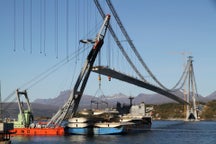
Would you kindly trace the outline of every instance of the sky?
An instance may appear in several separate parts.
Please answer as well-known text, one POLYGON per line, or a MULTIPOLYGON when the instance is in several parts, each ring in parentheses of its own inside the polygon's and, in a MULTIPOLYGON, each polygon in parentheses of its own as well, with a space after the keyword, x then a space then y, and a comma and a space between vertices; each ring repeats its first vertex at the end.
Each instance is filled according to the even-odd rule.
MULTIPOLYGON (((73 88, 79 73, 90 49, 91 45, 86 46, 79 43, 79 39, 91 38, 95 37, 103 21, 92 0, 4 0, 0 0, 0 17, 1 21, 0 26, 0 75, 2 100, 6 99, 14 90, 18 89, 22 90, 27 89, 31 101, 42 98, 54 98, 62 91, 73 88)), ((171 87, 177 82, 181 75, 188 56, 193 56, 193 64, 197 85, 198 93, 203 96, 207 96, 216 90, 215 84, 216 62, 216 0, 162 0, 157 0, 153 1, 145 0, 126 0, 122 1, 118 0, 111 0, 121 20, 131 39, 145 62, 157 78, 167 87, 171 87)), ((84 92, 83 93, 96 96, 102 94, 107 95, 111 95, 119 93, 135 96, 141 93, 154 93, 144 89, 113 79, 109 82, 106 77, 102 77, 101 86, 99 88, 98 75, 92 72, 84 92)), ((101 63, 122 71, 131 75, 135 74, 128 65, 118 48, 115 44, 110 34, 107 33, 101 54, 101 63)), ((114 19, 111 14, 111 23, 114 29, 125 48, 136 64, 140 67, 130 49, 125 43, 125 39, 121 33, 114 19)), ((106 13, 111 13, 106 5, 105 1, 99 0, 103 8, 106 13)), ((139 68, 147 80, 151 81, 148 75, 144 69, 139 68)), ((95 63, 99 63, 97 59, 95 63)))

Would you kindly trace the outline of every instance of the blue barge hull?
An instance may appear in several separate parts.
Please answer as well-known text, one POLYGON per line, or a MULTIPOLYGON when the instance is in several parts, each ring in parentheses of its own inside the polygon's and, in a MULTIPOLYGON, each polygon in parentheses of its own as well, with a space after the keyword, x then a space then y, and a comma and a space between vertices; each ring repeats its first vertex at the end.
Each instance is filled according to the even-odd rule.
POLYGON ((110 127, 104 128, 96 128, 98 127, 91 128, 87 127, 89 128, 68 128, 70 127, 65 128, 65 133, 68 134, 86 135, 108 135, 117 134, 121 134, 125 132, 125 127, 123 126, 119 127, 112 128, 110 127))

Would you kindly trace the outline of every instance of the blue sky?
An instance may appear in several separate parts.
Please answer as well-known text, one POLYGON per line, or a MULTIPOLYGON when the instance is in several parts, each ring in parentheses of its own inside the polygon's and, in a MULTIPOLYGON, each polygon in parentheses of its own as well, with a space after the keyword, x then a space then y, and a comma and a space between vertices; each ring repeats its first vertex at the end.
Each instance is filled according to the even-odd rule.
MULTIPOLYGON (((1 20, 0 27, 0 42, 1 46, 0 59, 0 63, 1 69, 0 74, 0 78, 2 90, 2 100, 17 88, 24 89, 28 88, 30 99, 32 101, 38 98, 55 98, 61 91, 69 89, 73 86, 79 73, 87 54, 91 47, 87 48, 84 53, 76 54, 72 60, 67 62, 68 57, 84 45, 79 45, 79 40, 83 38, 94 38, 102 21, 102 20, 93 2, 89 0, 68 0, 68 7, 66 6, 67 0, 58 0, 58 8, 56 8, 55 1, 51 0, 42 1, 38 0, 32 0, 32 9, 30 5, 31 0, 16 0, 15 11, 15 18, 14 15, 14 0, 0 0, 0 16, 1 20), (51 67, 60 62, 66 58, 66 64, 44 79, 33 86, 26 84, 36 76, 46 71, 51 67)), ((146 63, 158 79, 168 87, 172 87, 177 81, 183 70, 183 65, 187 56, 192 55, 194 60, 194 67, 198 91, 201 95, 206 96, 215 91, 215 76, 216 70, 215 66, 216 60, 216 4, 215 0, 167 0, 159 1, 137 0, 133 1, 129 0, 113 0, 112 2, 119 15, 122 22, 138 50, 146 63)), ((100 91, 98 87, 97 75, 92 73, 84 94, 97 95, 102 92, 106 95, 112 95, 120 92, 129 95, 137 96, 140 93, 154 93, 116 80, 109 82, 106 77, 102 77, 102 85, 100 91)), ((102 52, 102 64, 107 65, 108 63, 114 68, 133 75, 134 73, 125 61, 118 48, 114 43, 109 33, 106 37, 102 52)), ((125 41, 113 18, 111 18, 112 25, 120 40, 125 41)), ((101 3, 106 13, 110 13, 104 1, 100 0, 101 3)), ((148 80, 148 75, 145 70, 141 70, 146 78, 148 80)), ((130 54, 131 52, 127 46, 125 48, 130 54)), ((131 53, 130 57, 134 57, 131 53)))

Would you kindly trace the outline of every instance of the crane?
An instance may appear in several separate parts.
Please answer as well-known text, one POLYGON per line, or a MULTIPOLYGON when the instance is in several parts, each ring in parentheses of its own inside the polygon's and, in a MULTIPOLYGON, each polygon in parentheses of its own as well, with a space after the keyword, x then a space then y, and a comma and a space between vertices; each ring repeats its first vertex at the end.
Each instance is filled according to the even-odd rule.
MULTIPOLYGON (((66 102, 48 122, 46 126, 47 127, 53 127, 61 125, 62 120, 63 121, 67 114, 70 114, 70 117, 73 117, 77 110, 83 93, 86 85, 92 68, 96 58, 103 44, 105 35, 106 35, 107 29, 109 24, 110 16, 111 15, 107 14, 101 27, 95 39, 90 42, 89 43, 93 43, 94 44, 91 50, 88 55, 84 65, 73 88, 73 89, 67 101, 66 102)), ((80 40, 80 42, 82 42, 86 40, 80 40)), ((88 41, 85 42, 87 42, 88 43, 88 41)))
POLYGON ((30 104, 29 100, 26 89, 25 91, 20 91, 17 89, 16 91, 18 103, 19 110, 18 119, 17 121, 14 121, 14 126, 17 127, 29 127, 32 122, 33 124, 33 115, 32 113, 30 104), (21 96, 25 96, 24 97, 26 101, 27 107, 27 109, 25 109, 23 103, 21 101, 21 96))

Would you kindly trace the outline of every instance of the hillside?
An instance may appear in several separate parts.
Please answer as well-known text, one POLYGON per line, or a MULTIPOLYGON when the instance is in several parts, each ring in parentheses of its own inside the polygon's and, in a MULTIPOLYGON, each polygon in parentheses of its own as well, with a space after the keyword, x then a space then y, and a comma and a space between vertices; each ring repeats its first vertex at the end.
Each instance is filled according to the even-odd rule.
MULTIPOLYGON (((186 107, 180 104, 172 103, 168 103, 164 104, 158 105, 153 105, 154 108, 153 115, 152 115, 154 119, 160 119, 164 120, 169 119, 185 119, 186 114, 185 111, 186 107)), ((216 120, 216 100, 212 100, 214 101, 210 101, 205 104, 204 103, 200 103, 198 106, 200 110, 199 112, 198 110, 198 115, 200 118, 200 120, 216 120)))
MULTIPOLYGON (((133 104, 139 104, 143 102, 148 105, 155 105, 155 109, 157 113, 160 113, 160 117, 165 119, 171 117, 181 117, 180 114, 183 110, 182 109, 182 105, 178 106, 178 103, 177 103, 170 99, 164 96, 157 94, 148 94, 140 93, 139 95, 135 96, 133 100, 133 104), (178 114, 174 115, 173 114, 173 108, 177 113, 178 114), (177 106, 177 108, 172 107, 174 106, 173 105, 177 106), (162 107, 157 107, 160 105, 162 107), (171 115, 167 114, 170 113, 171 115), (168 104, 168 106, 165 105, 168 104), (168 107, 167 109, 165 108, 168 107)), ((33 102, 31 104, 33 112, 36 118, 37 116, 46 117, 51 117, 67 100, 70 94, 70 90, 66 90, 61 92, 60 93, 57 97, 50 99, 37 99, 33 102)), ((119 102, 122 104, 129 104, 129 99, 127 98, 131 97, 120 93, 114 95, 110 96, 103 96, 101 99, 108 102, 108 106, 111 107, 116 107, 117 102, 119 102)), ((96 108, 96 105, 94 104, 91 105, 91 101, 100 98, 88 95, 83 95, 80 102, 79 109, 87 108, 96 108)), ((18 111, 18 108, 17 103, 13 103, 5 112, 6 113, 3 114, 8 116, 6 117, 17 118, 18 111)), ((205 103, 210 99, 200 96, 199 95, 199 100, 205 103)), ((179 97, 183 98, 183 93, 179 92, 175 94, 179 96, 179 97)), ((99 105, 99 108, 105 107, 107 105, 99 105)), ((5 105, 7 104, 3 104, 3 108, 5 105)))
MULTIPOLYGON (((135 96, 133 103, 136 104, 145 101, 146 104, 154 107, 153 115, 152 115, 154 119, 184 119, 185 117, 185 111, 184 113, 185 107, 181 104, 179 104, 172 101, 165 97, 160 96, 156 94, 152 95, 143 94, 139 94, 136 98, 135 96), (156 99, 159 101, 153 101, 150 99, 156 99), (151 103, 149 102, 155 102, 155 104, 151 103), (171 101, 173 102, 168 102, 171 101)), ((41 99, 37 100, 31 104, 33 112, 33 113, 36 118, 39 117, 47 118, 52 116, 63 104, 67 99, 68 97, 69 91, 63 91, 65 92, 61 92, 59 96, 53 99, 41 99), (58 103, 56 102, 54 101, 58 101, 58 103)), ((216 100, 212 101, 210 101, 206 103, 201 103, 201 112, 199 112, 201 119, 210 120, 216 120, 216 100)), ((117 102, 119 102, 123 104, 129 104, 129 96, 127 96, 121 93, 112 96, 106 97, 106 101, 108 101, 110 107, 115 107, 117 102)), ((12 103, 10 107, 5 111, 4 112, 4 117, 17 118, 18 110, 18 108, 17 103, 12 103)), ((80 109, 87 108, 91 108, 91 101, 95 97, 87 95, 84 95, 81 101, 80 105, 80 109)), ((96 105, 92 105, 93 108, 96 108, 96 105)), ((6 105, 8 104, 3 104, 3 109, 6 105)))
POLYGON ((184 105, 179 104, 175 103, 165 103, 167 104, 155 105, 154 106, 154 110, 153 115, 152 115, 154 119, 160 119, 164 120, 169 119, 184 119, 185 117, 185 109, 184 105))
POLYGON ((216 100, 216 91, 212 93, 206 97, 207 99, 212 100, 216 100))
POLYGON ((202 113, 201 118, 209 120, 216 120, 216 100, 215 100, 208 102, 204 107, 202 113))

